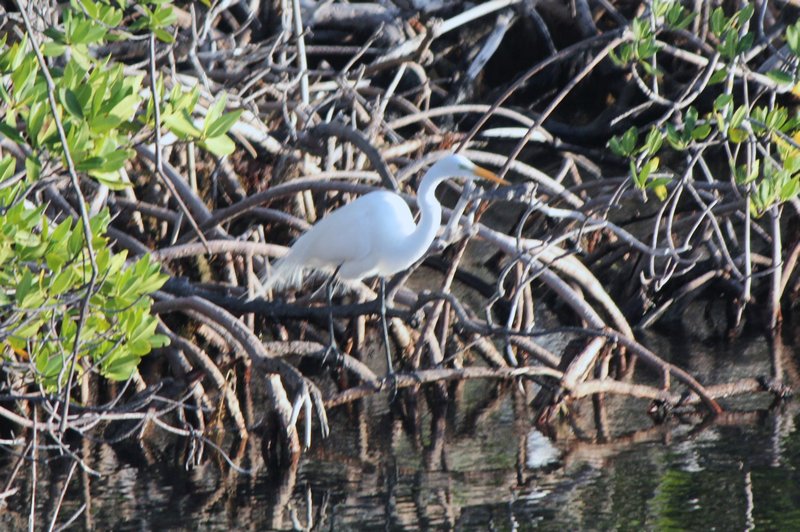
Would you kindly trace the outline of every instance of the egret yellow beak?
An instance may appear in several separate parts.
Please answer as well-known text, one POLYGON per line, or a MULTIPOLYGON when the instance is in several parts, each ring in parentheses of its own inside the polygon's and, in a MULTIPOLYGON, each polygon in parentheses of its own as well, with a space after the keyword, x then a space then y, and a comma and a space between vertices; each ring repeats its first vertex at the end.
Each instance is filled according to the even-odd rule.
POLYGON ((486 180, 502 185, 511 185, 511 183, 499 177, 494 173, 486 169, 479 166, 475 166, 473 170, 474 174, 479 177, 486 180))

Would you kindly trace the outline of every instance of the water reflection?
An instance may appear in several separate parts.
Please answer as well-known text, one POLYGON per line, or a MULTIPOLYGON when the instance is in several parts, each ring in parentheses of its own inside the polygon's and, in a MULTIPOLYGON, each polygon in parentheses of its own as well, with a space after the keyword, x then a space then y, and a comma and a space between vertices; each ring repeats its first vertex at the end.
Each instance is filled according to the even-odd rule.
MULTIPOLYGON (((87 465, 103 474, 98 478, 78 468, 67 488, 56 521, 61 525, 77 514, 73 529, 334 530, 410 530, 439 529, 479 530, 652 529, 800 529, 800 435, 797 429, 798 407, 791 402, 770 411, 766 395, 761 409, 746 414, 728 413, 712 421, 688 417, 657 426, 646 414, 646 402, 612 397, 578 402, 547 434, 532 426, 528 397, 520 387, 478 380, 448 387, 449 401, 433 388, 400 395, 390 408, 384 396, 331 410, 332 437, 316 446, 295 466, 279 470, 264 463, 260 440, 218 441, 236 467, 257 472, 253 475, 239 474, 218 453, 163 434, 125 445, 82 444, 87 465)), ((51 459, 38 468, 37 482, 18 482, 19 492, 6 500, 0 528, 16 529, 28 525, 28 503, 36 492, 36 529, 49 526, 70 472, 70 463, 44 448, 41 455, 51 459)), ((711 377, 720 362, 707 356, 712 368, 700 367, 697 357, 694 363, 711 377)), ((17 462, 15 456, 7 456, 2 470, 10 474, 17 462)), ((783 353, 786 371, 795 371, 791 353, 783 353)), ((756 358, 744 353, 746 363, 756 358)))

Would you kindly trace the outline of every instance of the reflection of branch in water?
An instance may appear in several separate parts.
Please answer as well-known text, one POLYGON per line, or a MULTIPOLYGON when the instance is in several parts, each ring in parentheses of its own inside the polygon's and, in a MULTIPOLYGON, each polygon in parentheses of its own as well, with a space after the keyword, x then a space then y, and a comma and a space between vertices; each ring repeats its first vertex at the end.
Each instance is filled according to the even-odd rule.
POLYGON ((454 438, 459 439, 473 436, 479 425, 486 420, 502 406, 503 400, 507 395, 509 389, 508 386, 504 386, 502 382, 498 382, 491 386, 478 402, 473 405, 470 409, 463 414, 463 420, 460 427, 455 427, 454 438))
MULTIPOLYGON (((420 394, 418 389, 414 388, 407 388, 398 392, 396 399, 391 404, 391 411, 394 415, 394 425, 399 427, 417 452, 423 449, 421 423, 422 421, 419 409, 419 402, 420 394)), ((392 436, 398 435, 399 431, 393 431, 392 436)))
MULTIPOLYGON (((411 373, 395 373, 395 387, 404 388, 437 381, 480 379, 492 379, 511 380, 519 377, 534 376, 547 376, 559 378, 562 373, 549 368, 528 366, 519 368, 498 368, 470 367, 455 369, 437 369, 421 370, 411 373)), ((371 386, 365 385, 356 386, 337 394, 325 401, 325 406, 329 408, 375 394, 378 390, 371 386)))
POLYGON ((426 470, 430 471, 442 469, 446 470, 447 468, 445 457, 446 430, 448 421, 446 415, 447 409, 447 405, 442 403, 434 404, 429 404, 429 409, 431 413, 430 428, 430 442, 424 450, 423 455, 426 470))
MULTIPOLYGON (((236 491, 236 483, 241 477, 239 471, 246 470, 242 465, 242 461, 246 455, 247 448, 249 446, 255 449, 255 438, 238 438, 231 442, 234 448, 229 453, 229 458, 236 467, 229 467, 220 460, 215 461, 218 471, 222 473, 220 481, 216 483, 215 489, 207 496, 203 502, 194 513, 198 515, 213 515, 215 507, 228 496, 236 491)), ((259 469, 254 463, 251 467, 251 471, 259 469)), ((196 471, 201 468, 198 464, 198 469, 193 469, 196 471)), ((254 475, 246 475, 251 478, 254 475)))
POLYGON ((577 463, 586 462, 599 465, 636 444, 662 441, 667 435, 672 433, 672 427, 665 425, 657 425, 609 438, 607 442, 599 443, 591 439, 578 439, 570 440, 564 447, 564 453, 561 459, 565 468, 577 463))
POLYGON ((596 429, 596 441, 602 443, 608 440, 608 434, 607 430, 608 424, 606 405, 605 396, 602 394, 592 394, 592 404, 594 416, 594 421, 596 429))
POLYGON ((690 430, 681 433, 674 430, 684 425, 674 421, 649 427, 610 437, 603 443, 594 438, 578 438, 570 439, 564 442, 564 453, 562 460, 566 468, 574 463, 585 462, 600 464, 634 445, 651 442, 667 442, 672 445, 677 441, 693 439, 702 432, 718 427, 750 425, 761 423, 766 412, 761 410, 753 412, 726 412, 717 416, 704 416, 699 423, 692 425, 690 430))
POLYGON ((270 489, 266 490, 265 501, 265 510, 268 517, 268 528, 279 530, 284 528, 284 513, 292 497, 297 478, 298 462, 292 462, 284 467, 268 470, 266 477, 270 489))

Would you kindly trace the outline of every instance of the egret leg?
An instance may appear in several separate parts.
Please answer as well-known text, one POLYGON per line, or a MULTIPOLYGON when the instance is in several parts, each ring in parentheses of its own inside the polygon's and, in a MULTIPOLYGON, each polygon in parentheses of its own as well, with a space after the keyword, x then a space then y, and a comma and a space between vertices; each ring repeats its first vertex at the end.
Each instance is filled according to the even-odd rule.
POLYGON ((383 334, 387 363, 387 375, 394 375, 389 336, 388 329, 388 323, 386 317, 386 307, 385 278, 381 277, 380 280, 380 315, 382 324, 383 334))
POLYGON ((328 356, 332 354, 336 363, 339 365, 342 361, 341 353, 336 342, 333 315, 333 304, 332 300, 333 294, 333 282, 339 270, 338 267, 326 282, 326 294, 328 311, 329 339, 329 344, 323 356, 322 362, 323 366, 327 360, 328 356))

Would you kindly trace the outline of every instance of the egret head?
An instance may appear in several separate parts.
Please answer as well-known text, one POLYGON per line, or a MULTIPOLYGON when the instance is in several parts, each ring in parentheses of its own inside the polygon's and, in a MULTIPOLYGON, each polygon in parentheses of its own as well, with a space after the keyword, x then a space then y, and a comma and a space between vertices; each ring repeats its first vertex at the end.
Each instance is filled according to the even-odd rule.
POLYGON ((429 171, 429 174, 439 179, 448 178, 454 178, 473 179, 477 178, 484 179, 503 185, 509 185, 509 182, 498 177, 492 172, 475 164, 464 156, 457 154, 451 154, 441 159, 434 164, 429 171))

